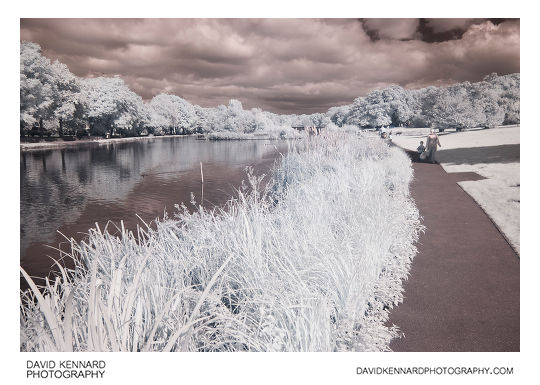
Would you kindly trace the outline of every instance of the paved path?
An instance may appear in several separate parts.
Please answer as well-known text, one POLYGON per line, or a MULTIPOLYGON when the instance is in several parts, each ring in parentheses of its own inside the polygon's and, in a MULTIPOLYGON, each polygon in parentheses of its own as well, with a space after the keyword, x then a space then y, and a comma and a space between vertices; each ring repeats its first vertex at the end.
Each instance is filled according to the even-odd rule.
POLYGON ((411 186, 411 192, 427 230, 420 237, 418 244, 418 253, 413 262, 409 279, 404 282, 404 303, 391 310, 389 324, 396 324, 404 334, 402 338, 393 340, 389 347, 394 351, 428 352, 433 351, 519 351, 520 315, 520 274, 519 258, 481 208, 457 185, 456 181, 484 179, 476 173, 446 173, 440 165, 414 162, 415 178, 411 186))

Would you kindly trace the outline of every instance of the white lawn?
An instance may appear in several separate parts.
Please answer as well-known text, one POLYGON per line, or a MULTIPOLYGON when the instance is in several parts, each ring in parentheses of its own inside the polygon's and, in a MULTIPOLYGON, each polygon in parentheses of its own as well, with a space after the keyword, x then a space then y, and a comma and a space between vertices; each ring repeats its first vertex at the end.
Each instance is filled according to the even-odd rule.
MULTIPOLYGON (((520 251, 520 174, 519 151, 520 135, 520 125, 485 129, 477 129, 460 132, 451 132, 438 133, 441 145, 437 153, 437 159, 446 172, 475 172, 487 178, 486 180, 458 182, 460 186, 478 203, 497 226, 519 255, 520 251)), ((414 150, 418 147, 420 139, 424 141, 428 130, 414 129, 402 129, 402 135, 393 135, 393 142, 403 148, 414 150)))

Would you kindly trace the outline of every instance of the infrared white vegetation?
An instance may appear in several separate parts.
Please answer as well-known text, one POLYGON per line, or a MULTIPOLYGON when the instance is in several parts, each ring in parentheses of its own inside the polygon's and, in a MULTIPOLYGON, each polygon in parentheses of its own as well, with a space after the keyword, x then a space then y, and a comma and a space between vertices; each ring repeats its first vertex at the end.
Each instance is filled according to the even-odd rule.
POLYGON ((117 237, 105 229, 91 229, 86 241, 78 243, 72 241, 72 256, 78 261, 75 271, 62 270, 62 275, 39 290, 23 271, 32 288, 21 295, 21 351, 384 351, 398 332, 397 327, 387 327, 388 311, 402 300, 402 280, 406 278, 416 250, 414 244, 422 228, 417 210, 409 194, 412 171, 410 160, 400 149, 390 147, 376 137, 342 134, 313 138, 294 145, 276 166, 270 181, 248 174, 249 185, 242 187, 223 209, 207 210, 200 208, 191 214, 183 204, 174 218, 163 218, 154 227, 139 228, 134 235, 122 228, 117 237))
POLYGON ((30 135, 32 127, 43 124, 43 128, 60 133, 60 124, 66 132, 86 130, 94 136, 138 136, 149 132, 157 135, 172 134, 209 134, 215 139, 248 138, 259 135, 284 138, 294 136, 293 128, 308 127, 328 127, 330 123, 340 127, 348 125, 364 128, 377 128, 387 126, 453 128, 490 127, 503 124, 515 124, 520 122, 520 73, 499 76, 492 74, 475 83, 464 82, 445 87, 431 87, 407 90, 397 85, 371 91, 368 95, 357 97, 351 104, 332 107, 325 113, 279 115, 259 108, 244 109, 240 100, 231 99, 227 105, 219 105, 214 108, 198 106, 176 95, 162 94, 156 95, 150 102, 146 102, 129 88, 120 77, 79 78, 70 72, 66 66, 58 62, 52 62, 41 53, 41 46, 30 42, 21 42, 20 61, 20 125, 21 135, 30 135))

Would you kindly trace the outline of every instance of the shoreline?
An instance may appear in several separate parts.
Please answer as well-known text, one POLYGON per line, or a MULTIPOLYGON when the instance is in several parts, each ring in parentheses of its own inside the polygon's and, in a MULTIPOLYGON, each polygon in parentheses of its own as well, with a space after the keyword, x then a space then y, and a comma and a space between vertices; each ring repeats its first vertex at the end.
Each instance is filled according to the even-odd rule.
MULTIPOLYGON (((188 135, 174 135, 152 136, 117 138, 96 138, 68 141, 63 141, 59 140, 53 141, 42 141, 34 143, 20 143, 20 151, 24 152, 54 149, 68 148, 72 147, 98 145, 129 142, 142 140, 178 137, 196 137, 200 134, 190 134, 188 135)), ((196 139, 203 140, 219 141, 242 140, 284 140, 280 138, 264 136, 228 137, 209 137, 206 134, 205 137, 196 139)), ((427 132, 430 128, 409 128, 402 131, 402 136, 415 137, 422 137, 427 134, 419 132, 423 130, 427 132), (410 130, 409 134, 406 130, 410 130)), ((499 126, 493 128, 501 128, 514 127, 520 125, 509 125, 507 126, 499 126)), ((463 131, 463 132, 480 130, 480 128, 474 128, 463 131)), ((300 139, 303 137, 297 137, 293 138, 285 138, 285 140, 294 139, 300 139)), ((445 133, 438 133, 444 135, 448 133, 454 133, 452 130, 445 133)))
POLYGON ((100 145, 118 143, 122 143, 142 140, 181 137, 181 138, 195 136, 192 134, 190 135, 175 135, 153 136, 132 137, 122 138, 111 138, 107 139, 103 138, 96 138, 79 140, 69 141, 61 141, 29 143, 20 143, 20 151, 24 152, 29 151, 64 148, 73 147, 95 145, 100 145))
POLYGON ((20 143, 20 152, 26 152, 44 150, 68 148, 71 147, 81 147, 95 145, 100 145, 129 142, 150 139, 176 138, 179 137, 183 138, 190 137, 194 137, 198 140, 219 141, 236 141, 257 140, 270 141, 291 140, 302 139, 301 137, 291 138, 259 137, 248 137, 242 138, 238 137, 230 138, 212 138, 204 137, 200 138, 195 134, 188 135, 176 135, 154 136, 119 138, 109 138, 111 139, 99 138, 87 139, 71 141, 56 141, 48 142, 26 143, 20 143))

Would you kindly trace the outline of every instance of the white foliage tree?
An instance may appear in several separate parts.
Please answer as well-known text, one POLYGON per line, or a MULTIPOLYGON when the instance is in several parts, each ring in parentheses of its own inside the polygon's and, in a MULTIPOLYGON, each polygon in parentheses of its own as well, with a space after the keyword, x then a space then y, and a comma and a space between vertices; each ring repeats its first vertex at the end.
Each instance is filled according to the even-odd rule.
POLYGON ((478 89, 479 96, 481 95, 484 109, 486 114, 487 126, 493 126, 503 124, 515 124, 520 122, 520 74, 514 74, 502 76, 497 76, 496 72, 484 77, 483 81, 475 84, 478 89))
POLYGON ((57 61, 53 62, 41 54, 41 47, 37 44, 29 42, 22 42, 20 49, 20 114, 21 128, 31 126, 43 121, 47 122, 49 126, 53 126, 61 119, 69 125, 76 126, 84 119, 84 111, 81 105, 80 80, 70 72, 67 66, 57 61))
POLYGON ((385 107, 381 94, 378 92, 372 92, 366 97, 359 97, 354 100, 351 106, 350 112, 345 121, 346 124, 355 125, 362 127, 379 127, 391 125, 391 118, 386 105, 385 107))
POLYGON ((431 114, 433 127, 441 129, 452 128, 460 129, 470 127, 476 127, 484 121, 485 117, 478 105, 474 105, 471 101, 470 90, 462 85, 440 89, 437 94, 431 114))
MULTIPOLYGON (((366 97, 360 97, 355 99, 349 110, 348 115, 340 119, 342 124, 353 124, 362 127, 380 127, 393 125, 397 126, 404 125, 409 125, 412 121, 415 115, 419 113, 420 109, 420 105, 414 95, 397 85, 393 85, 385 89, 381 89, 370 92, 366 97)), ((338 110, 336 112, 344 113, 338 110)))
POLYGON ((198 117, 194 106, 182 98, 175 95, 163 94, 159 94, 152 99, 150 103, 151 109, 154 113, 151 120, 157 128, 166 133, 189 133, 194 130, 198 117))
POLYGON ((341 106, 338 106, 332 107, 328 110, 327 115, 331 121, 333 123, 338 126, 343 126, 346 122, 347 117, 350 113, 351 107, 350 105, 345 105, 341 106))
POLYGON ((92 132, 97 135, 101 135, 110 130, 117 129, 129 135, 138 134, 149 119, 148 112, 144 105, 141 97, 129 89, 121 78, 117 77, 98 77, 84 80, 83 93, 92 132))
POLYGON ((52 69, 55 74, 58 93, 58 99, 57 106, 54 112, 55 118, 62 122, 64 129, 75 130, 85 127, 87 119, 86 113, 84 107, 85 103, 84 96, 81 92, 81 83, 80 79, 71 73, 65 64, 55 61, 52 65, 52 69))
POLYGON ((58 92, 56 86, 55 77, 52 71, 50 60, 41 55, 41 49, 38 44, 26 42, 22 42, 20 54, 20 99, 21 125, 32 125, 36 123, 41 119, 45 119, 52 118, 55 105, 55 97, 58 92))

